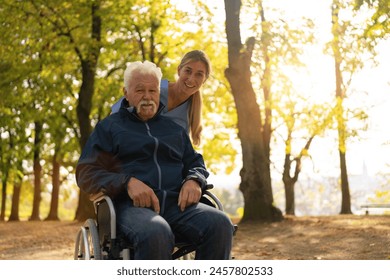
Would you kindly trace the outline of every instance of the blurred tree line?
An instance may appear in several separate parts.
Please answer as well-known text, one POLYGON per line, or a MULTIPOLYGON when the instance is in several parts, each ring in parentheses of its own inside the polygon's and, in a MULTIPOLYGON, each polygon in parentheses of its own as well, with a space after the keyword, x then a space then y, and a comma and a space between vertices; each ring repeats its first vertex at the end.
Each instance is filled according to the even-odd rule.
POLYGON ((191 49, 203 49, 212 60, 213 72, 203 91, 205 132, 200 150, 212 172, 231 172, 235 167, 235 158, 238 152, 232 144, 237 138, 241 141, 243 156, 242 182, 240 188, 245 201, 244 216, 248 220, 276 218, 269 211, 274 207, 271 182, 271 164, 272 138, 278 138, 274 128, 282 128, 286 154, 283 175, 286 191, 286 213, 294 214, 294 185, 302 168, 301 159, 308 156, 311 141, 328 129, 339 129, 340 159, 345 151, 345 136, 354 134, 346 126, 350 117, 363 119, 367 116, 361 111, 350 112, 343 109, 342 98, 352 74, 364 65, 357 54, 370 53, 375 58, 375 45, 389 35, 389 1, 359 1, 350 5, 348 1, 329 1, 333 13, 328 16, 333 24, 333 40, 329 44, 328 51, 340 66, 336 72, 349 76, 340 80, 336 104, 311 104, 293 90, 291 82, 281 69, 286 65, 302 67, 300 59, 305 45, 314 43, 313 27, 315 23, 305 18, 297 29, 278 17, 268 20, 267 1, 242 0, 243 7, 241 11, 241 1, 225 0, 227 26, 217 26, 212 9, 201 0, 187 0, 184 8, 180 1, 141 0, 120 1, 90 0, 77 1, 41 0, 12 1, 3 0, 0 9, 0 87, 1 179, 1 220, 20 220, 20 206, 32 211, 26 215, 30 220, 59 220, 59 211, 70 197, 79 196, 74 215, 77 220, 83 220, 93 214, 92 205, 85 194, 76 192, 73 184, 74 170, 79 154, 95 124, 109 114, 111 105, 121 96, 123 70, 128 61, 149 59, 162 68, 165 78, 173 81, 180 58, 191 49), (363 8, 372 11, 364 26, 337 17, 339 10, 359 13, 363 8), (255 16, 251 29, 254 35, 245 44, 241 43, 239 18, 241 14, 255 16), (294 148, 294 134, 301 134, 305 140, 300 148, 294 148), (42 215, 42 198, 49 202, 47 217, 42 215), (243 62, 244 68, 229 76, 237 61, 243 62), (249 99, 242 99, 248 89, 253 96, 249 99), (229 34, 236 36, 233 43, 229 34), (233 26, 228 24, 233 16, 233 26))

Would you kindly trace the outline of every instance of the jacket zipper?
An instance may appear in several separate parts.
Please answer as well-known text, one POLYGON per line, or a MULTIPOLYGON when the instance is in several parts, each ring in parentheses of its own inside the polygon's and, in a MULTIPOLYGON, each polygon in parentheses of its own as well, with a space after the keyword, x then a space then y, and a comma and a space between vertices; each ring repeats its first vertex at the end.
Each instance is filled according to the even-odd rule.
POLYGON ((165 190, 162 190, 162 185, 161 187, 162 181, 162 175, 161 168, 158 162, 157 154, 159 145, 159 143, 158 139, 151 134, 149 125, 145 121, 145 127, 146 125, 148 135, 152 138, 154 139, 155 144, 155 148, 153 154, 153 159, 157 169, 158 175, 158 189, 162 191, 163 195, 161 206, 160 214, 162 215, 164 211, 165 206, 165 202, 166 194, 165 190))

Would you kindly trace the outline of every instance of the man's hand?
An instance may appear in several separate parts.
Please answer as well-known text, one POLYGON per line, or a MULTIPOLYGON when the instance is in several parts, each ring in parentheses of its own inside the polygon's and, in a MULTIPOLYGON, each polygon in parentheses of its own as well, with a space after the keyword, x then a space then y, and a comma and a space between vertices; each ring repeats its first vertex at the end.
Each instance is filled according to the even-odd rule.
POLYGON ((133 201, 133 205, 136 207, 150 208, 149 207, 153 208, 155 212, 159 214, 160 210, 159 201, 153 190, 148 186, 141 181, 133 177, 129 180, 127 187, 127 191, 129 196, 133 201))
POLYGON ((178 206, 180 207, 181 211, 184 211, 187 206, 198 203, 201 197, 202 193, 201 187, 200 187, 199 183, 194 180, 187 180, 183 185, 180 192, 178 202, 178 206))

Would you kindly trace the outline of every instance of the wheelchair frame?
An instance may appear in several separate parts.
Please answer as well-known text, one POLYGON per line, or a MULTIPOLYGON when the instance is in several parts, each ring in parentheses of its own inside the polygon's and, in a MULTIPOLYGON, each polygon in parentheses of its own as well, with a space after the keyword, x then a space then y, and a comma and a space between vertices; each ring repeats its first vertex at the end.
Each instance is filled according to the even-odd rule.
MULTIPOLYGON (((95 209, 96 220, 91 218, 86 220, 77 233, 74 254, 74 260, 97 260, 118 259, 127 260, 132 259, 132 247, 130 243, 125 240, 125 238, 117 234, 116 219, 115 209, 111 198, 103 193, 98 193, 90 197, 95 209)), ((175 245, 175 250, 172 255, 172 259, 192 259, 192 254, 196 249, 194 245, 178 241, 175 245)), ((209 191, 213 186, 207 184, 207 189, 202 196, 200 203, 205 203, 223 211, 223 205, 215 195, 209 191)))

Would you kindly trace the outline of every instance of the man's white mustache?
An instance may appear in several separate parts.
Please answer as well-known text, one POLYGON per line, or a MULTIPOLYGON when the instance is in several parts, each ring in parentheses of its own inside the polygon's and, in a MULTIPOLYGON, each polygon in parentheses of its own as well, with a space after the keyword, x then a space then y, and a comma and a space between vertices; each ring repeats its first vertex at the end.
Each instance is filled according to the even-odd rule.
POLYGON ((145 106, 152 105, 153 112, 154 111, 155 111, 157 106, 155 105, 157 104, 153 101, 149 101, 143 100, 139 102, 137 106, 137 112, 140 112, 141 108, 141 107, 145 105, 145 106))

